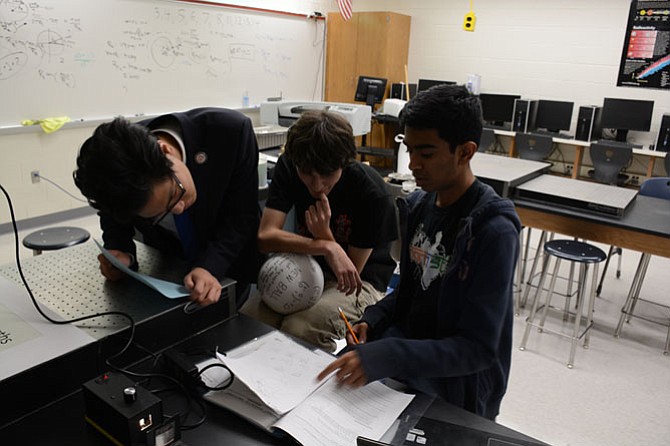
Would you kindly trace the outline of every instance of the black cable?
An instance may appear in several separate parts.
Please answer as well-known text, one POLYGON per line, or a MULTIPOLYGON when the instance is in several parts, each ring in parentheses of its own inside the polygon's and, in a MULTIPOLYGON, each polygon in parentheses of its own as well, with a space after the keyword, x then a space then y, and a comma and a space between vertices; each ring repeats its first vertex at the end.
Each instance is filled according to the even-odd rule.
MULTIPOLYGON (((177 379, 167 374, 153 372, 151 373, 138 373, 127 370, 118 370, 123 373, 138 378, 158 378, 163 379, 176 385, 188 402, 188 409, 182 415, 182 420, 180 430, 191 430, 203 424, 207 418, 206 406, 197 398, 193 398, 186 387, 177 379), (194 400, 198 405, 202 412, 200 419, 193 424, 189 425, 185 424, 185 422, 192 410, 194 400)), ((155 393, 170 390, 168 389, 159 389, 152 392, 155 393)))
POLYGON ((135 322, 129 314, 118 311, 113 311, 97 313, 68 320, 57 320, 52 318, 43 311, 40 307, 26 279, 21 266, 19 250, 19 241, 18 230, 13 206, 11 198, 6 189, 0 183, 0 188, 7 199, 14 236, 15 244, 15 258, 18 271, 23 284, 25 287, 37 312, 45 319, 53 324, 60 325, 70 324, 97 317, 114 315, 126 318, 130 324, 130 336, 128 341, 121 351, 107 358, 106 363, 111 366, 108 361, 117 357, 124 353, 129 348, 132 343, 135 331, 135 322))
POLYGON ((217 387, 210 387, 203 383, 203 387, 208 390, 215 391, 224 390, 231 386, 234 380, 234 375, 231 369, 225 365, 221 363, 214 363, 206 365, 202 370, 200 370, 196 376, 199 377, 207 370, 211 368, 220 367, 226 369, 230 374, 230 378, 227 384, 217 387))
MULTIPOLYGON (((113 365, 110 360, 117 358, 127 351, 133 343, 136 325, 132 317, 127 313, 116 311, 101 312, 68 320, 57 320, 52 318, 41 309, 31 289, 23 272, 20 260, 18 236, 18 230, 12 201, 10 196, 6 189, 0 183, 0 188, 5 196, 8 204, 15 242, 15 258, 18 271, 21 279, 37 312, 45 319, 50 322, 57 325, 63 325, 103 316, 121 316, 127 319, 130 325, 130 335, 127 342, 121 350, 105 359, 105 364, 110 368, 126 375, 138 378, 161 378, 173 383, 182 391, 188 402, 189 406, 189 410, 184 413, 184 422, 193 408, 192 402, 195 401, 203 414, 198 421, 193 424, 188 425, 183 422, 181 424, 181 430, 188 430, 193 429, 203 424, 207 418, 207 412, 205 404, 198 398, 192 398, 186 388, 180 381, 173 377, 165 374, 157 373, 138 373, 113 365)), ((156 363, 157 356, 152 353, 150 353, 154 358, 154 367, 156 363)), ((137 344, 140 349, 147 350, 137 344)), ((221 366, 225 367, 222 363, 221 366)))
POLYGON ((97 313, 68 320, 56 320, 52 318, 43 311, 39 305, 28 283, 23 271, 21 264, 19 251, 18 232, 13 204, 10 196, 6 189, 0 183, 0 188, 7 199, 14 236, 15 244, 15 259, 18 271, 23 284, 27 291, 34 307, 43 318, 52 323, 58 325, 70 324, 97 317, 114 315, 124 317, 129 321, 130 327, 130 335, 127 342, 119 352, 105 359, 105 364, 112 369, 124 373, 128 373, 128 371, 113 365, 110 361, 126 352, 133 342, 135 331, 135 322, 129 314, 123 312, 115 311, 97 313))

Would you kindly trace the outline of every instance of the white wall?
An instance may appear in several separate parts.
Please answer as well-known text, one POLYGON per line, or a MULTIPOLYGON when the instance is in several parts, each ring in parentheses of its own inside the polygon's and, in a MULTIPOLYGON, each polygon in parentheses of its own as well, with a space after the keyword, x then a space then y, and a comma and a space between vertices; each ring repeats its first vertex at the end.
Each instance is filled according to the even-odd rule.
MULTIPOLYGON (((0 129, 0 183, 11 196, 17 221, 80 208, 87 207, 86 203, 75 200, 44 180, 36 184, 31 183, 30 172, 36 169, 45 177, 55 182, 73 194, 83 199, 73 182, 72 178, 77 152, 82 142, 92 134, 94 128, 100 122, 92 121, 86 125, 82 124, 76 125, 69 124, 54 133, 46 134, 37 128, 19 129, 17 134, 14 129, 0 129)), ((297 0, 290 2, 278 2, 271 0, 239 0, 235 2, 228 2, 247 6, 307 14, 318 11, 326 15, 326 11, 338 8, 334 0, 297 0)), ((0 225, 5 225, 12 220, 3 194, 0 198, 0 225)), ((257 110, 244 110, 253 120, 257 120, 257 110)), ((323 91, 317 91, 317 96, 321 97, 323 91)), ((315 41, 321 39, 320 35, 315 37, 315 41)), ((0 58, 4 54, 0 47, 0 58)), ((7 96, 0 91, 0 97, 7 96)), ((110 110, 110 117, 115 113, 110 110)), ((32 94, 28 91, 24 94, 32 94)))
POLYGON ((615 97, 651 100, 655 101, 651 132, 630 132, 629 140, 645 145, 654 144, 662 114, 670 114, 670 91, 615 86, 617 77, 631 0, 562 0, 558 1, 538 0, 474 0, 473 5, 477 19, 474 33, 462 31, 463 16, 469 11, 470 1, 420 0, 354 0, 354 12, 387 10, 412 16, 408 68, 409 83, 421 78, 451 80, 465 83, 468 74, 475 73, 482 76, 481 92, 520 94, 531 99, 539 98, 572 101, 575 105, 572 129, 574 135, 576 111, 580 105, 602 105, 603 97, 615 97))
MULTIPOLYGON (((575 105, 601 104, 604 96, 655 100, 655 107, 651 133, 631 132, 630 138, 644 145, 653 144, 662 113, 670 113, 670 91, 615 87, 630 0, 504 0, 474 0, 474 7, 477 18, 475 32, 464 32, 461 27, 464 15, 469 9, 469 1, 421 0, 354 0, 354 11, 392 11, 412 16, 408 71, 410 83, 421 77, 465 82, 469 73, 482 75, 482 92, 521 94, 526 97, 575 101, 575 105)), ((11 194, 19 220, 84 206, 43 181, 32 185, 29 171, 36 170, 73 192, 78 192, 70 178, 79 145, 93 130, 89 128, 64 129, 50 135, 37 132, 0 136, 0 182, 11 194)), ((335 0, 298 0, 285 7, 292 12, 330 11, 338 9, 335 0)), ((245 0, 237 3, 274 9, 280 8, 275 0, 245 0)), ((5 203, 0 206, 0 224, 10 221, 5 203)), ((644 172, 643 164, 635 166, 644 172)))

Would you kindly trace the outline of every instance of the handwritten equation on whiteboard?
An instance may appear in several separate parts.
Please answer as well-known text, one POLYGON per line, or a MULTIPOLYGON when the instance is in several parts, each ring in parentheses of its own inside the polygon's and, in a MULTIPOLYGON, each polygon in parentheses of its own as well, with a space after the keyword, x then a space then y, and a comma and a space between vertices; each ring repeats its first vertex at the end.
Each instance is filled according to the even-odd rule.
POLYGON ((6 80, 18 75, 27 70, 35 70, 41 79, 54 82, 59 82, 69 87, 75 87, 76 83, 74 73, 58 70, 59 65, 63 65, 76 44, 76 35, 82 32, 80 19, 70 17, 58 18, 52 17, 48 10, 33 3, 9 0, 0 2, 0 80, 6 80))
POLYGON ((295 61, 295 46, 298 39, 287 33, 269 32, 263 21, 266 17, 232 13, 222 8, 183 7, 148 1, 109 0, 104 2, 49 0, 34 1, 0 0, 0 83, 30 74, 35 82, 43 82, 53 86, 74 89, 83 82, 90 83, 96 81, 102 84, 129 85, 135 82, 150 82, 167 73, 186 73, 189 80, 224 80, 231 76, 243 76, 247 72, 261 73, 278 79, 288 79, 295 61))

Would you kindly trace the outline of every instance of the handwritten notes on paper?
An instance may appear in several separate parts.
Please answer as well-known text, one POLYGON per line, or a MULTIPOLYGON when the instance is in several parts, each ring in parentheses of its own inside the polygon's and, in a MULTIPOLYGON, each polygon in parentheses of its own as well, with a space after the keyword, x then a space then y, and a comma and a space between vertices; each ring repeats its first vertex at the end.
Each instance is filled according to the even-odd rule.
POLYGON ((225 357, 220 355, 221 360, 234 371, 235 375, 254 391, 262 401, 279 414, 285 413, 292 409, 316 389, 321 383, 316 380, 317 374, 335 358, 329 355, 315 353, 306 348, 296 348, 296 342, 277 331, 272 334, 251 342, 225 357), (259 366, 263 368, 263 373, 258 373, 259 366), (262 358, 262 363, 257 362, 262 358))
POLYGON ((324 382, 316 382, 316 375, 334 358, 330 355, 316 350, 310 350, 278 331, 273 331, 238 348, 219 358, 232 372, 235 376, 232 386, 227 389, 206 394, 205 399, 229 409, 268 431, 280 429, 287 433, 304 446, 350 446, 355 444, 357 436, 380 439, 414 397, 392 389, 377 381, 360 388, 353 389, 338 385, 332 375, 324 382))

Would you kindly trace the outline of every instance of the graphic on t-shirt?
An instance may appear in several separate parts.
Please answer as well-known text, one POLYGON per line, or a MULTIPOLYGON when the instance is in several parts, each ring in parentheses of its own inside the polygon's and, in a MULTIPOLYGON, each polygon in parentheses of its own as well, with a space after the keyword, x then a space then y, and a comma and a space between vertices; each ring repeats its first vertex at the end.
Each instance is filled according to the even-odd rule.
POLYGON ((427 290, 435 279, 444 276, 452 256, 446 254, 446 248, 441 244, 442 236, 442 231, 438 231, 435 235, 435 239, 433 242, 423 229, 423 224, 420 224, 417 228, 411 241, 409 249, 410 260, 418 267, 415 272, 420 279, 421 285, 423 290, 427 290))
POLYGON ((337 216, 334 222, 334 231, 333 235, 336 241, 340 243, 344 244, 348 243, 351 232, 352 221, 347 214, 341 214, 337 216))

